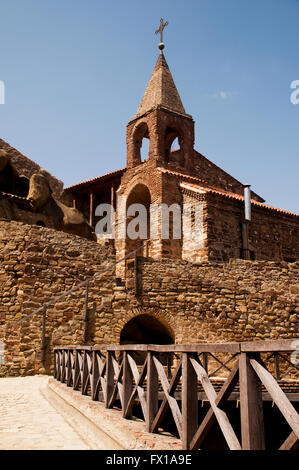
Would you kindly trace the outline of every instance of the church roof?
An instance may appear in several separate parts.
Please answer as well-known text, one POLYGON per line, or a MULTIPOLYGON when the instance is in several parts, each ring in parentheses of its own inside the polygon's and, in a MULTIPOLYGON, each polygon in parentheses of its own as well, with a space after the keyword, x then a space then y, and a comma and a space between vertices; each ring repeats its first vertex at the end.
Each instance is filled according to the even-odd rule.
MULTIPOLYGON (((180 187, 194 192, 195 193, 201 193, 199 194, 210 193, 219 196, 244 202, 244 196, 217 188, 210 187, 198 184, 180 182, 180 187)), ((251 199, 251 202, 253 206, 259 207, 263 209, 267 209, 273 211, 279 212, 279 213, 296 217, 299 217, 299 215, 295 213, 282 209, 274 207, 264 203, 251 199)))
POLYGON ((186 114, 185 110, 165 58, 163 52, 161 51, 150 79, 138 109, 135 118, 158 106, 162 106, 172 111, 182 114, 186 114))
POLYGON ((123 168, 115 171, 113 171, 95 178, 84 181, 71 186, 65 188, 65 191, 77 191, 79 192, 83 190, 91 190, 93 186, 94 187, 95 187, 108 180, 110 180, 114 178, 120 178, 124 173, 126 169, 127 168, 123 168))

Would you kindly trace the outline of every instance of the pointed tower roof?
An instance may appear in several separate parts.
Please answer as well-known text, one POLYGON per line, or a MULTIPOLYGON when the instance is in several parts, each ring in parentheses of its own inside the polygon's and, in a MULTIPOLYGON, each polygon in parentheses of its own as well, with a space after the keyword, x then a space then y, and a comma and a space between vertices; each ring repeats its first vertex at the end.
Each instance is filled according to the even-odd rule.
POLYGON ((162 50, 161 51, 145 92, 138 109, 135 118, 158 106, 161 106, 178 113, 186 115, 186 113, 181 100, 162 50))

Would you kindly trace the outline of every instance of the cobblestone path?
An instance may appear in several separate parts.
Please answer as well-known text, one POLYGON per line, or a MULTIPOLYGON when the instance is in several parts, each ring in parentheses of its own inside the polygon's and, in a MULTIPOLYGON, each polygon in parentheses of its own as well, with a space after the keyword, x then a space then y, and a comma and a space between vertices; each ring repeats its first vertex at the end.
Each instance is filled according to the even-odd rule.
POLYGON ((75 449, 82 450, 89 450, 88 446, 80 437, 76 432, 45 398, 42 391, 46 384, 48 377, 44 376, 29 376, 31 377, 4 378, 0 378, 0 450, 71 450, 75 449))

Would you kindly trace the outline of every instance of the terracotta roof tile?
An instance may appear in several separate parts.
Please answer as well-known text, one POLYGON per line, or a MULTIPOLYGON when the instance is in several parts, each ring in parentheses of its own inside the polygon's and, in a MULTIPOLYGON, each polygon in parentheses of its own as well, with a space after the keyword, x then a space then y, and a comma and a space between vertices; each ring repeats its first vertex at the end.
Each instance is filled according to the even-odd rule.
POLYGON ((66 190, 70 190, 80 188, 83 186, 95 183, 100 182, 106 179, 109 179, 109 177, 118 176, 123 176, 121 175, 125 172, 126 168, 121 169, 117 170, 111 172, 92 179, 84 181, 68 187, 64 189, 66 190))
MULTIPOLYGON (((209 186, 203 186, 190 183, 186 184, 182 183, 180 184, 187 189, 194 190, 198 189, 201 192, 206 192, 215 194, 224 197, 241 201, 244 201, 244 196, 234 193, 222 190, 218 188, 214 188, 209 186)), ((266 209, 272 210, 280 213, 289 215, 299 217, 299 215, 279 208, 274 207, 264 203, 251 199, 252 205, 266 209)))

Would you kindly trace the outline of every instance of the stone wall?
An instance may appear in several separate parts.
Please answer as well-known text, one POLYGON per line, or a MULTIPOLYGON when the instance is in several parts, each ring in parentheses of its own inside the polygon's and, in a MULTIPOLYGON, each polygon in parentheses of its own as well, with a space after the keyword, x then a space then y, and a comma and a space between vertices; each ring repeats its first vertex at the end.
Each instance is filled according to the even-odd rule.
MULTIPOLYGON (((12 374, 42 372, 46 369, 40 362, 41 328, 42 317, 40 313, 19 324, 17 322, 33 312, 45 303, 93 275, 109 263, 114 262, 114 249, 108 243, 103 246, 75 235, 71 235, 51 229, 10 221, 0 221, 0 342, 5 337, 5 370, 12 374)), ((83 342, 83 320, 85 312, 85 289, 83 288, 48 308, 47 315, 46 341, 50 348, 53 342, 52 335, 56 344, 74 341, 79 343, 83 342)), ((105 274, 105 278, 91 284, 90 307, 92 317, 93 302, 101 303, 100 289, 104 289, 107 284, 112 285, 114 281, 114 270, 105 274)), ((106 319, 112 313, 103 304, 106 319)), ((47 363, 51 362, 51 357, 47 355, 47 363)))
MULTIPOLYGON (((267 209, 267 207, 257 206, 252 204, 252 219, 249 225, 249 248, 254 259, 280 261, 286 260, 290 261, 299 259, 299 220, 298 216, 289 214, 283 211, 267 209)), ((241 225, 244 215, 244 203, 241 201, 220 197, 209 194, 207 201, 207 234, 208 258, 212 261, 222 261, 226 262, 231 258, 240 258, 242 246, 242 232, 241 225)))
MULTIPOLYGON (((115 276, 114 268, 90 283, 88 309, 89 315, 88 344, 102 343, 118 345, 123 328, 133 318, 143 314, 156 319, 169 330, 176 343, 237 341, 291 338, 298 336, 298 286, 299 263, 279 263, 264 261, 253 261, 232 260, 228 263, 212 263, 192 264, 182 261, 142 259, 138 260, 138 287, 141 295, 135 296, 134 260, 127 261, 127 278, 122 280, 115 276)), ((5 365, 0 367, 0 374, 29 374, 51 372, 53 365, 52 346, 67 344, 83 344, 85 305, 85 288, 81 289, 47 309, 46 339, 47 350, 45 363, 41 364, 41 343, 42 317, 40 313, 19 324, 16 323, 54 297, 66 291, 112 262, 115 256, 111 241, 102 245, 50 229, 13 222, 0 221, 0 340, 5 342, 5 365)))
MULTIPOLYGON (((299 285, 298 281, 299 263, 279 263, 264 261, 231 260, 227 263, 204 263, 196 265, 185 262, 140 260, 140 288, 143 294, 132 303, 140 313, 148 309, 168 324, 174 332, 176 343, 197 342, 242 341, 274 339, 293 337, 298 336, 298 303, 299 285)), ((130 285, 130 279, 126 283, 130 285)))

